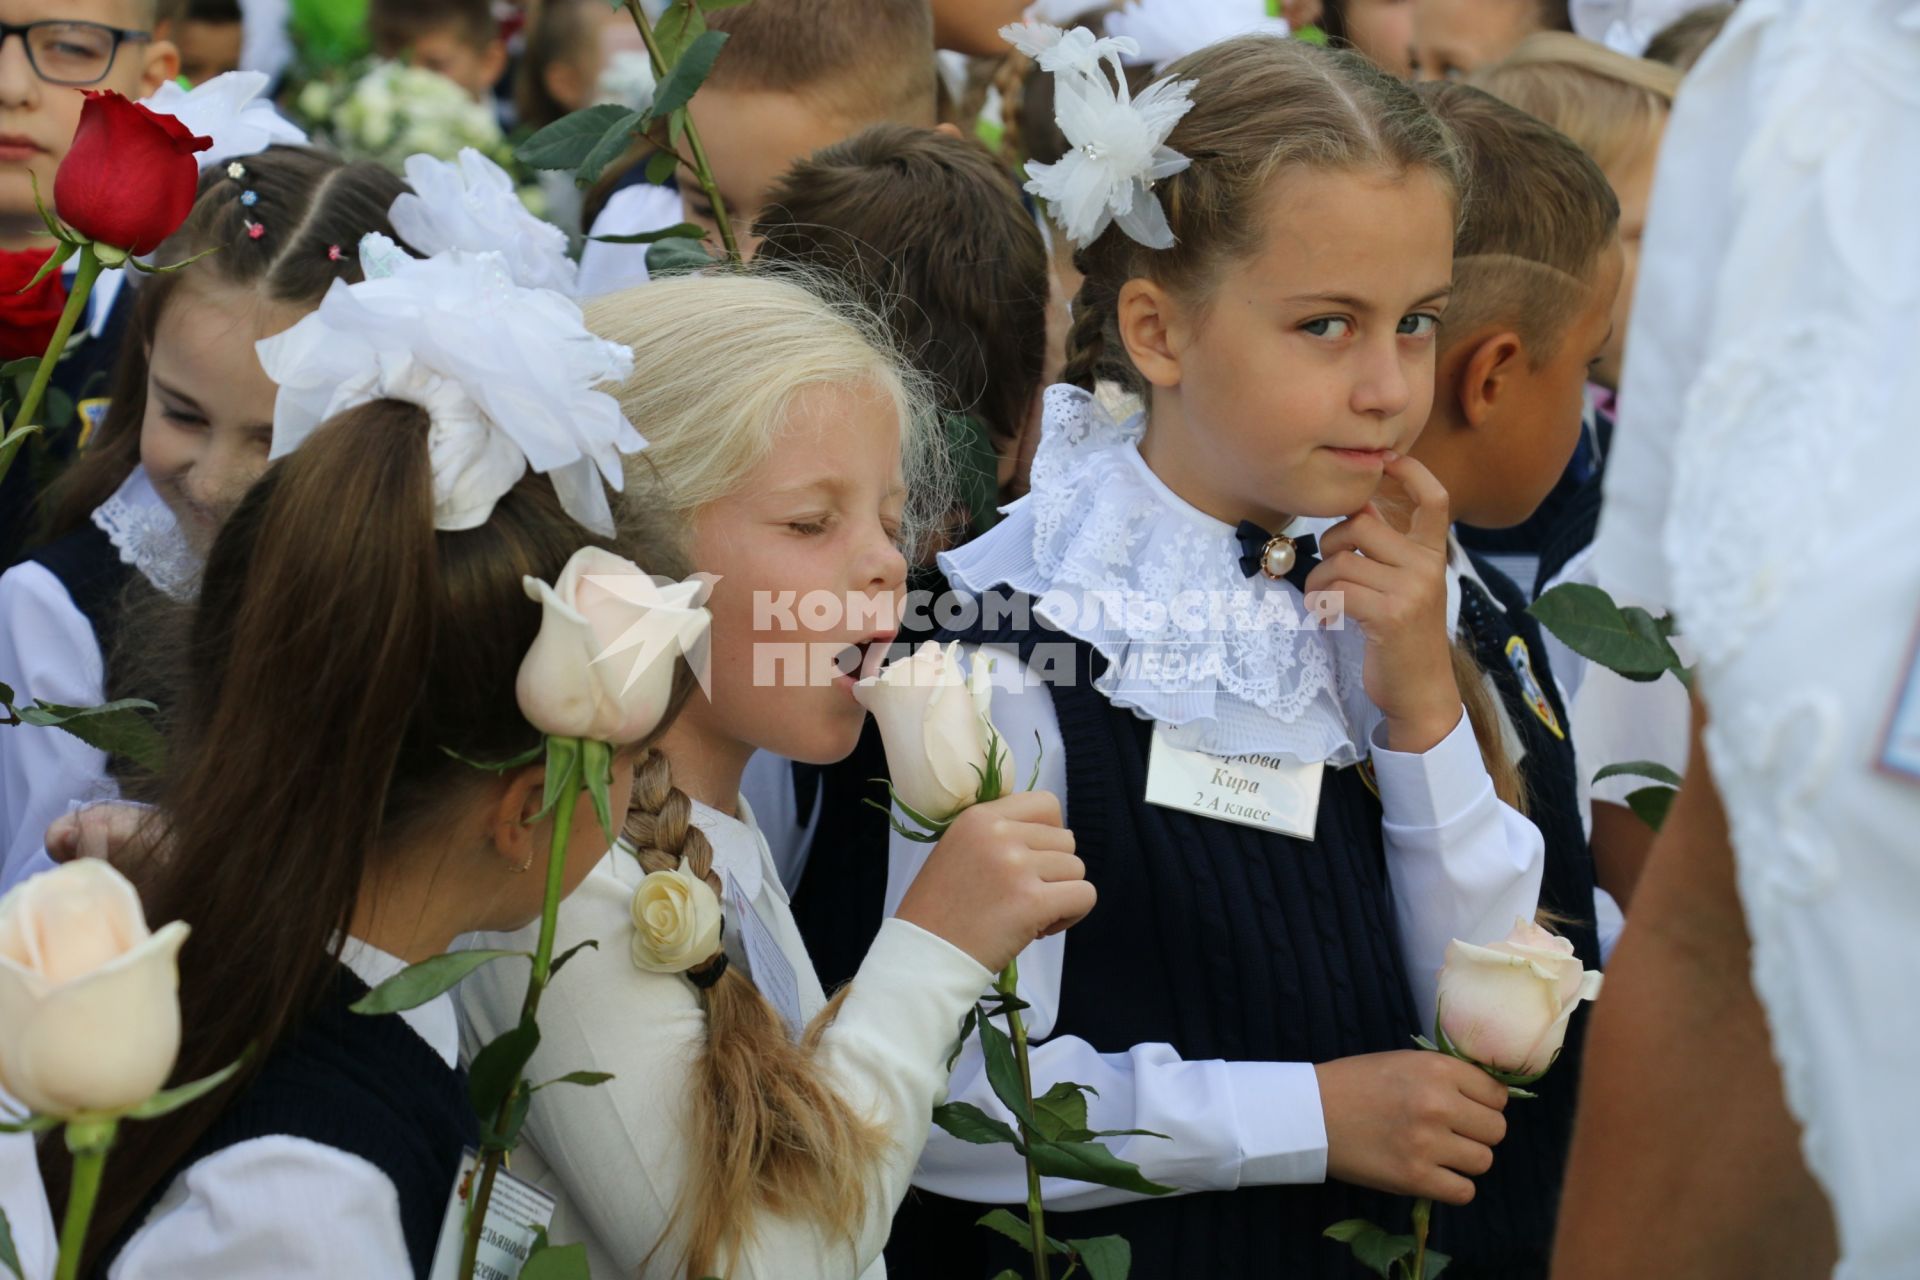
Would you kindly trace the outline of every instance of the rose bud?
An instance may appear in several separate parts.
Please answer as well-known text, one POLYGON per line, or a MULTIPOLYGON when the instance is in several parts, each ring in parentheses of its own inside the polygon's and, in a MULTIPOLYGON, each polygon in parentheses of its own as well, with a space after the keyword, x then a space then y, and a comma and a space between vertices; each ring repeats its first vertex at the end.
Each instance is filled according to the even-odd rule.
POLYGON ((970 679, 962 676, 957 642, 944 649, 930 640, 909 658, 892 663, 878 675, 861 680, 853 688, 857 700, 873 714, 882 737, 895 796, 906 805, 932 821, 943 822, 977 800, 982 775, 988 772, 988 743, 996 740, 1002 777, 1010 770, 1010 754, 990 726, 991 687, 987 661, 976 656, 970 679))
POLYGON ((213 140, 197 135, 174 116, 156 113, 113 92, 87 91, 72 144, 55 175, 54 200, 56 215, 83 238, 136 255, 150 253, 183 224, 195 201, 200 176, 194 153, 210 148, 213 140))
POLYGON ((1484 947, 1455 940, 1449 944, 1438 987, 1440 1027, 1458 1054, 1486 1067, 1518 1076, 1534 1076, 1547 1070, 1562 1047, 1571 1017, 1580 1002, 1598 997, 1602 974, 1584 970, 1570 940, 1555 936, 1531 921, 1517 920, 1507 939, 1484 947))

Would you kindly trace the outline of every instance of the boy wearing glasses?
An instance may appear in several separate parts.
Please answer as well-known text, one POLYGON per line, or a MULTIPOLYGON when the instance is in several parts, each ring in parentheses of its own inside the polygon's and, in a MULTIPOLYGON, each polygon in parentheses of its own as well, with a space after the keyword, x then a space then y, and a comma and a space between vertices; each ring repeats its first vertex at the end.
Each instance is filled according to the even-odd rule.
MULTIPOLYGON (((179 0, 0 0, 0 253, 24 253, 42 261, 52 248, 35 204, 34 183, 51 208, 56 170, 71 144, 87 91, 114 90, 135 101, 145 97, 178 73, 179 57, 165 30, 179 0)), ((95 285, 82 342, 64 357, 54 382, 75 401, 104 392, 120 325, 131 299, 118 299, 121 272, 109 272, 95 285)), ((0 487, 0 567, 15 559, 30 528, 34 447, 28 448, 0 487)), ((71 455, 76 430, 70 427, 44 439, 42 463, 71 455)))

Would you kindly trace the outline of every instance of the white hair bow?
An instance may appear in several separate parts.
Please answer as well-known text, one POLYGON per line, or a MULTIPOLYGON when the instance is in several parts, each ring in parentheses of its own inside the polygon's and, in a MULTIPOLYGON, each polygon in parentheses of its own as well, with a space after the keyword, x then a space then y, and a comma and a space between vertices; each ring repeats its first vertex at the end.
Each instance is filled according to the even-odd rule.
POLYGON ((1193 81, 1159 80, 1133 98, 1126 82, 1122 60, 1140 51, 1132 39, 1096 38, 1086 27, 1069 30, 1031 22, 1003 28, 1000 35, 1055 75, 1056 119, 1070 147, 1065 156, 1051 164, 1028 163, 1026 190, 1047 202, 1072 242, 1084 248, 1117 221, 1125 234, 1149 248, 1168 249, 1176 242, 1163 210, 1152 194, 1152 183, 1187 169, 1190 159, 1164 144, 1174 127, 1192 107, 1193 81), (1101 64, 1104 60, 1114 66, 1112 79, 1101 64))
POLYGON ((200 171, 239 157, 256 154, 274 145, 306 145, 309 140, 305 132, 279 114, 270 100, 260 98, 270 81, 264 73, 253 71, 232 71, 214 77, 191 89, 182 89, 177 82, 167 82, 141 104, 155 113, 174 116, 196 134, 213 139, 213 147, 195 154, 200 171))
POLYGON ((1135 0, 1108 17, 1105 26, 1112 36, 1131 40, 1137 51, 1126 59, 1129 65, 1162 66, 1215 43, 1245 35, 1260 34, 1286 38, 1290 28, 1284 19, 1268 16, 1265 0, 1135 0))
POLYGON ((577 267, 567 255, 567 237, 559 228, 532 215, 521 201, 512 179, 501 167, 472 148, 462 148, 456 164, 422 153, 407 158, 403 171, 411 191, 396 197, 389 214, 393 227, 407 243, 428 257, 452 250, 503 254, 513 281, 523 287, 552 289, 572 296, 576 291, 577 267))
POLYGON ((421 405, 429 414, 436 529, 460 530, 478 527, 529 468, 549 476, 568 514, 604 537, 615 532, 603 482, 618 491, 625 480, 621 456, 647 447, 611 395, 596 388, 631 375, 632 352, 591 335, 576 304, 556 291, 516 286, 502 254, 453 251, 426 259, 408 258, 384 236, 368 235, 360 248, 367 279, 355 285, 336 280, 316 311, 257 346, 263 368, 278 385, 270 457, 277 459, 292 451, 329 417, 377 399, 394 398, 421 405))

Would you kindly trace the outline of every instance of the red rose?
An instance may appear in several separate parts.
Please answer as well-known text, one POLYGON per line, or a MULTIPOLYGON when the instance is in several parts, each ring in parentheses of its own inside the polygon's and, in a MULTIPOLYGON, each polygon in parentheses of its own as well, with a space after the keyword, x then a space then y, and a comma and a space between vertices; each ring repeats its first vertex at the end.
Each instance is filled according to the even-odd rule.
POLYGON ((183 224, 195 201, 199 168, 193 154, 211 147, 213 140, 196 135, 175 117, 156 113, 113 92, 88 91, 72 146, 56 171, 54 194, 55 212, 83 238, 138 254, 149 253, 183 224))
POLYGON ((50 272, 30 289, 25 288, 51 255, 49 250, 0 251, 0 362, 44 355, 66 304, 67 292, 61 271, 50 272))

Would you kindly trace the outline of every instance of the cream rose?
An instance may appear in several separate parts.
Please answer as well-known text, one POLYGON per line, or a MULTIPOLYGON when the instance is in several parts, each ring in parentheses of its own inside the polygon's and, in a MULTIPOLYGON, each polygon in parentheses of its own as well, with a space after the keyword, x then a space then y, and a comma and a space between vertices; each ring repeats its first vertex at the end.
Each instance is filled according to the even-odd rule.
POLYGON ((541 629, 519 670, 516 686, 518 705, 531 724, 546 734, 623 745, 643 739, 661 723, 671 698, 677 660, 707 632, 712 616, 699 604, 709 587, 699 579, 662 586, 627 559, 590 546, 573 554, 557 583, 551 586, 533 577, 523 579, 528 596, 543 605, 541 629))
POLYGON ((970 678, 962 675, 957 641, 944 648, 930 640, 909 658, 892 663, 878 675, 857 682, 854 696, 873 714, 882 736, 894 792, 899 800, 930 820, 944 822, 977 799, 981 778, 988 765, 989 741, 996 742, 1002 777, 1012 769, 1006 745, 990 727, 991 686, 987 661, 976 656, 970 678))
POLYGON ((106 862, 82 858, 28 879, 0 899, 0 1086, 36 1113, 55 1116, 112 1115, 129 1110, 159 1091, 172 1071, 181 1042, 177 955, 190 927, 178 920, 150 933, 134 887, 106 862))
POLYGON ((1459 1054, 1489 1068, 1519 1076, 1534 1076, 1547 1070, 1562 1047, 1570 1019, 1580 1002, 1597 998, 1603 975, 1584 970, 1570 940, 1555 936, 1529 920, 1517 920, 1508 938, 1485 947, 1454 940, 1449 944, 1438 987, 1440 1027, 1459 1054))
POLYGON ((635 931, 631 944, 631 956, 636 966, 655 973, 679 973, 703 964, 720 949, 723 923, 721 903, 709 883, 683 866, 647 874, 635 890, 630 912, 635 931))

